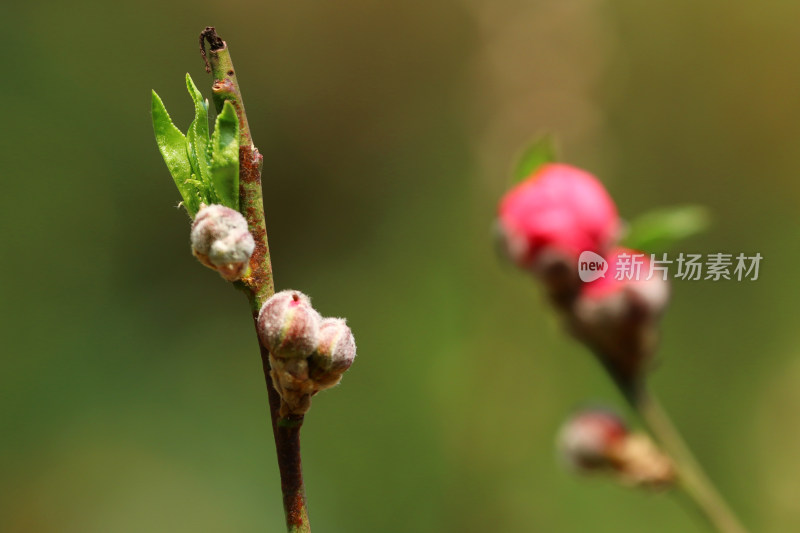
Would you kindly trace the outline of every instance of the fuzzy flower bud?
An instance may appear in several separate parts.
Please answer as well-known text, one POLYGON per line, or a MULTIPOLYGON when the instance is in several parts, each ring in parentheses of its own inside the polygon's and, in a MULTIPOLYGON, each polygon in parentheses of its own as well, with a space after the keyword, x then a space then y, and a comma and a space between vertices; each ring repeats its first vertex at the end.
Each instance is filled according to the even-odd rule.
POLYGON ((308 357, 317 347, 321 318, 318 312, 311 306, 310 299, 300 291, 286 290, 275 294, 265 302, 260 311, 258 318, 258 333, 263 344, 267 346, 272 354, 279 358, 308 357))
POLYGON ((588 250, 602 254, 617 239, 621 225, 615 205, 602 184, 592 175, 575 167, 563 164, 545 164, 530 177, 516 186, 505 195, 499 204, 499 226, 508 254, 518 266, 539 272, 541 268, 539 261, 544 250, 551 250, 571 261, 577 258, 581 252, 588 250))
POLYGON ((201 208, 194 220, 191 231, 191 241, 193 254, 199 259, 202 264, 219 272, 227 281, 234 281, 243 277, 248 268, 250 259, 255 247, 255 242, 248 229, 247 220, 237 211, 221 205, 208 205, 201 208))
POLYGON ((587 299, 599 301, 614 296, 626 294, 630 295, 630 299, 641 307, 644 312, 653 315, 658 315, 664 311, 669 299, 669 285, 662 274, 657 272, 650 273, 650 256, 641 252, 625 248, 617 247, 605 256, 608 266, 607 274, 593 281, 585 283, 580 294, 587 299))
POLYGON ((308 360, 311 368, 311 376, 318 385, 320 390, 336 385, 340 380, 342 375, 351 365, 356 355, 356 347, 354 337, 345 320, 340 318, 324 318, 320 326, 317 348, 308 360))
POLYGON ((559 449, 567 463, 578 471, 589 471, 609 468, 613 466, 613 450, 621 445, 628 435, 628 429, 624 422, 612 412, 603 410, 587 410, 573 417, 561 428, 558 439, 559 449))
POLYGON ((604 410, 595 409, 581 412, 566 422, 559 433, 558 442, 560 450, 568 464, 580 473, 610 472, 621 482, 629 485, 655 487, 667 486, 675 480, 674 468, 671 460, 660 451, 646 435, 630 432, 623 421, 614 413, 604 410))
POLYGON ((310 408, 312 396, 337 384, 355 358, 356 350, 354 338, 344 319, 334 318, 323 319, 311 305, 310 299, 299 291, 285 290, 274 295, 265 302, 260 311, 257 321, 257 327, 260 340, 269 350, 270 376, 274 387, 281 399, 279 413, 281 417, 303 415, 310 408))
POLYGON ((658 322, 669 300, 669 284, 658 272, 650 276, 648 258, 639 252, 618 247, 606 257, 609 267, 605 276, 582 285, 580 293, 572 308, 571 327, 574 334, 594 351, 619 383, 626 386, 634 386, 655 348, 658 338, 658 322), (634 261, 641 262, 638 271, 630 271, 631 275, 617 276, 622 270, 619 265, 624 261, 623 265, 631 265, 634 261))

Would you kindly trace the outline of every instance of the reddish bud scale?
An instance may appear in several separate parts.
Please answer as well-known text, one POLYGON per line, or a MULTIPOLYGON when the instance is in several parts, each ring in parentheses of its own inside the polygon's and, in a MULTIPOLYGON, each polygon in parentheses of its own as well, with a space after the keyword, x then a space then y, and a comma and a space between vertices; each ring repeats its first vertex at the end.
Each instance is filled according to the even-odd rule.
POLYGON ((280 415, 285 417, 291 414, 304 414, 311 405, 311 397, 315 391, 315 386, 313 381, 309 379, 309 370, 307 360, 302 358, 280 358, 270 354, 271 377, 274 385, 281 398, 281 404, 280 415))

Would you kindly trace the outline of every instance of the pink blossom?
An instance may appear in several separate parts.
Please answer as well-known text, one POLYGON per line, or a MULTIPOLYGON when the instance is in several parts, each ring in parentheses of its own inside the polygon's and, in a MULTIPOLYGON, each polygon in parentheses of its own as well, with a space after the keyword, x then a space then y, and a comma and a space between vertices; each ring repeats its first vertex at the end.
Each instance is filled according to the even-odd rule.
POLYGON ((655 271, 651 273, 651 263, 648 254, 639 251, 618 247, 607 253, 605 258, 608 263, 608 270, 604 276, 594 281, 584 284, 580 293, 581 298, 595 301, 604 300, 611 301, 612 297, 621 297, 623 292, 654 314, 660 313, 666 305, 669 297, 669 290, 668 283, 661 272, 655 271))
POLYGON ((617 248, 606 255, 609 266, 604 277, 581 285, 579 294, 571 309, 571 329, 574 335, 591 348, 598 356, 617 381, 626 386, 635 387, 652 355, 658 339, 658 322, 669 300, 669 284, 658 271, 650 275, 650 262, 647 256, 641 252, 623 248, 617 248))
POLYGON ((564 164, 547 164, 507 193, 501 201, 499 207, 499 222, 509 254, 519 266, 527 268, 534 266, 544 250, 553 250, 571 259, 576 259, 582 251, 590 250, 601 254, 614 243, 619 234, 620 222, 615 204, 601 183, 592 175, 578 168, 564 164))

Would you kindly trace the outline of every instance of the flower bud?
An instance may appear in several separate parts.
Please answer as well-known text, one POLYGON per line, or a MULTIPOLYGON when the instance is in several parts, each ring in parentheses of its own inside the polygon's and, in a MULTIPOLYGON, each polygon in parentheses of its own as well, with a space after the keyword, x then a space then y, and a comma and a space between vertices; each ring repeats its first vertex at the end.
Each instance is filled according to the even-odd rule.
POLYGON ((619 247, 606 257, 609 267, 606 276, 584 284, 572 308, 571 327, 573 334, 592 349, 617 381, 631 391, 636 385, 658 342, 658 322, 669 300, 669 283, 658 274, 649 278, 649 260, 639 252, 619 247), (625 276, 618 276, 620 260, 632 261, 635 255, 641 263, 638 273, 634 270, 630 280, 625 276))
POLYGON ((595 409, 584 411, 573 417, 561 428, 558 440, 560 449, 567 463, 578 471, 586 474, 600 472, 612 473, 620 482, 630 485, 656 487, 668 485, 674 481, 675 473, 672 461, 658 449, 646 435, 630 432, 620 417, 609 411, 595 409))
POLYGON ((628 430, 622 419, 610 411, 596 409, 584 411, 573 417, 561 428, 558 439, 560 450, 567 463, 572 467, 580 471, 590 471, 610 468, 614 465, 613 450, 620 445, 628 435, 628 430))
POLYGON ((255 247, 255 242, 248 229, 247 221, 238 211, 221 205, 209 205, 201 207, 194 220, 191 231, 191 241, 193 254, 206 266, 218 271, 226 280, 231 281, 237 280, 244 276, 248 268, 250 259, 255 247))
POLYGON ((342 375, 351 365, 356 355, 356 347, 354 337, 345 320, 338 318, 326 318, 321 322, 317 347, 308 361, 311 368, 311 376, 321 389, 330 387, 338 383, 342 375))
POLYGON ((608 253, 605 258, 608 263, 608 269, 606 274, 598 279, 584 284, 581 291, 583 297, 599 301, 617 295, 627 294, 631 302, 641 308, 642 312, 655 316, 660 315, 666 307, 669 299, 669 284, 660 273, 650 273, 650 259, 648 255, 632 249, 617 247, 608 253))
POLYGON ((311 306, 310 299, 300 291, 286 290, 275 294, 265 302, 260 311, 258 318, 258 333, 261 340, 275 357, 282 358, 307 357, 315 350, 318 340, 321 318, 318 312, 311 306))
POLYGON ((592 175, 575 167, 563 164, 545 164, 531 176, 508 192, 501 201, 499 207, 499 224, 509 255, 518 266, 538 272, 540 256, 544 250, 553 249, 571 259, 577 259, 580 253, 587 250, 602 254, 617 239, 621 226, 615 205, 602 184, 592 175))

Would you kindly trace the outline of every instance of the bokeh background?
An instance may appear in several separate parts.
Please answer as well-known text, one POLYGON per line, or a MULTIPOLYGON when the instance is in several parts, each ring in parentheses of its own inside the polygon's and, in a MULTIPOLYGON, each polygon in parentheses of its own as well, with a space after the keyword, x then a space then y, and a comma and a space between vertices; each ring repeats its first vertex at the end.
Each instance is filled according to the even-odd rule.
POLYGON ((261 367, 245 299, 189 254, 187 217, 154 142, 149 114, 150 90, 156 88, 181 129, 192 119, 183 77, 187 70, 209 95, 196 38, 205 25, 215 25, 232 49, 256 143, 265 157, 264 194, 277 286, 309 292, 322 314, 347 316, 358 341, 359 357, 340 388, 317 397, 303 430, 306 481, 315 532, 418 532, 699 533, 707 530, 671 494, 644 494, 595 479, 578 479, 561 469, 552 441, 567 413, 587 401, 623 407, 619 397, 584 350, 564 335, 531 279, 497 259, 490 236, 496 201, 506 188, 513 160, 530 138, 543 130, 557 133, 565 159, 601 176, 627 218, 666 204, 697 203, 709 206, 716 222, 709 232, 684 244, 686 252, 760 252, 764 257, 757 282, 677 282, 652 383, 693 448, 754 533, 800 531, 800 334, 797 327, 800 82, 798 3, 784 1, 706 0, 647 2, 628 0, 410 0, 123 2, 30 0, 3 7, 4 115, 0 144, 2 251, 0 293, 0 531, 11 533, 281 532, 283 519, 261 367))

